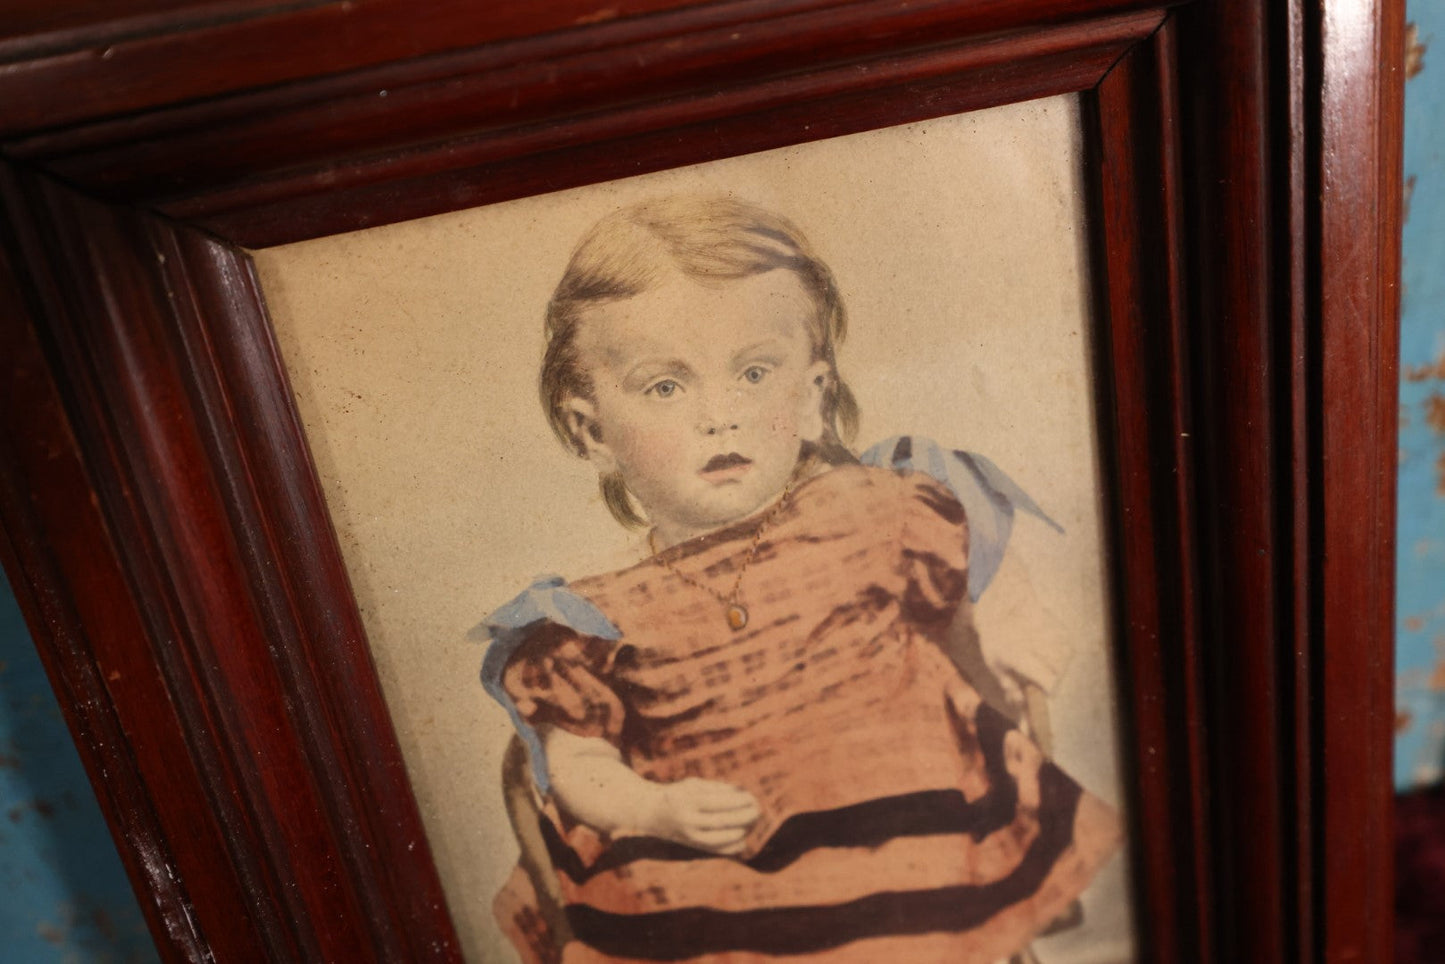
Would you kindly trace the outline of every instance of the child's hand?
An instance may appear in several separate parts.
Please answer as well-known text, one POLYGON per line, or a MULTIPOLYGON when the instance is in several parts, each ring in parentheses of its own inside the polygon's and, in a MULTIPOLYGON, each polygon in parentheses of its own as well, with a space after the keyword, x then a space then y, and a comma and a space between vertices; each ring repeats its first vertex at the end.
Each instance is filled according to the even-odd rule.
POLYGON ((760 815, 760 807, 751 793, 734 785, 694 777, 673 783, 655 785, 658 789, 644 833, 721 855, 735 855, 741 852, 747 832, 760 815))

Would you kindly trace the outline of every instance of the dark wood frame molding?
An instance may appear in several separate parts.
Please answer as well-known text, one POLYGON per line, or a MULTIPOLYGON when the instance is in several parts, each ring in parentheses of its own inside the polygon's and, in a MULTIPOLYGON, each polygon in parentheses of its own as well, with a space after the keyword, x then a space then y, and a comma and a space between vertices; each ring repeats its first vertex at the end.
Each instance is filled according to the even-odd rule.
POLYGON ((1088 125, 1102 405, 1110 462, 1120 668, 1129 719, 1141 934, 1147 961, 1387 961, 1390 956, 1389 777, 1402 6, 1395 0, 1257 5, 1238 0, 1163 5, 1133 0, 664 0, 471 3, 126 0, 91 18, 21 2, 0 41, 0 352, 11 370, 0 391, 0 550, 166 960, 454 960, 460 955, 246 247, 266 246, 648 171, 1057 93, 1081 91, 1088 125))

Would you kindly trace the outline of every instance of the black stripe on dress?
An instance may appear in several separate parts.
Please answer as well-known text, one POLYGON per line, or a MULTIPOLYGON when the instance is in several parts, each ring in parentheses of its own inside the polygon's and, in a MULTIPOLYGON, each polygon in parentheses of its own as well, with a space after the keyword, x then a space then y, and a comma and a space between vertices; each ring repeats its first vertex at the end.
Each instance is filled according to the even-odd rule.
MULTIPOLYGON (((943 834, 969 834, 979 839, 1011 822, 1012 814, 1003 820, 1004 809, 988 805, 987 796, 970 805, 957 790, 938 790, 883 798, 833 810, 797 814, 784 822, 756 855, 742 863, 761 873, 776 873, 818 847, 876 847, 894 838, 943 834)), ((564 842, 549 819, 543 817, 540 824, 554 867, 580 886, 598 875, 638 861, 684 861, 716 858, 711 852, 651 837, 626 837, 614 843, 592 866, 585 866, 580 856, 564 842)))
MULTIPOLYGON (((1018 806, 1017 788, 1006 767, 1003 744, 1014 723, 985 703, 975 713, 975 730, 991 789, 971 803, 956 789, 933 790, 883 797, 836 809, 796 814, 782 823, 755 856, 743 863, 761 873, 776 873, 818 847, 877 847, 894 838, 964 833, 979 841, 1014 822, 1018 806)), ((678 861, 716 858, 713 853, 653 837, 625 837, 615 842, 590 866, 566 843, 550 819, 543 815, 538 822, 554 867, 580 886, 598 875, 641 860, 678 861)), ((1073 781, 1051 763, 1044 762, 1040 775, 1040 781, 1073 781)))
POLYGON ((710 953, 739 952, 780 955, 818 952, 867 938, 965 931, 981 926, 1004 909, 1032 897, 1072 842, 1072 828, 1082 790, 1058 769, 1050 766, 1040 773, 1043 795, 1040 833, 1011 874, 988 884, 951 886, 919 891, 882 892, 839 904, 726 911, 697 907, 641 914, 614 914, 586 905, 570 905, 565 912, 577 939, 606 955, 649 960, 678 960, 710 953))

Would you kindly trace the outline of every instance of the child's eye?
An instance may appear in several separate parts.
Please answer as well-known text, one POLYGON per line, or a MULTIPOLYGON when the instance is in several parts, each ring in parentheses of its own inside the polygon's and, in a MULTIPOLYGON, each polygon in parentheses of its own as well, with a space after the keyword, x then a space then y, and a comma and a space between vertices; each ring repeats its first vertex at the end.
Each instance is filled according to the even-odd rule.
POLYGON ((754 384, 759 383, 766 375, 768 371, 765 367, 757 365, 753 365, 744 370, 743 374, 743 378, 747 381, 754 384))
POLYGON ((680 385, 676 381, 669 379, 665 379, 651 385, 645 392, 661 398, 667 398, 671 397, 680 389, 680 385))

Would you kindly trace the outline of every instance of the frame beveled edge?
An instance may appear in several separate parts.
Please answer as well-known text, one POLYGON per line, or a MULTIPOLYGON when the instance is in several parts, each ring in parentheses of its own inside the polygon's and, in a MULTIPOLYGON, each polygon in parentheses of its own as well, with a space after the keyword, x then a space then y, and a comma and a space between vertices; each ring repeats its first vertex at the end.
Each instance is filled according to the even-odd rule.
POLYGON ((599 7, 597 0, 499 0, 482 6, 469 0, 433 0, 422 17, 409 0, 221 0, 178 5, 172 10, 139 17, 119 17, 29 36, 0 39, 0 128, 7 136, 65 128, 267 88, 315 97, 315 79, 365 77, 385 88, 399 66, 404 75, 431 74, 479 51, 488 59, 462 68, 472 72, 495 68, 495 58, 546 61, 570 50, 684 37, 712 27, 730 32, 817 12, 846 23, 860 11, 870 23, 853 26, 860 37, 879 38, 878 20, 928 18, 938 10, 976 34, 1062 22, 1075 17, 1156 5, 1152 0, 980 0, 964 5, 945 0, 882 3, 872 0, 630 0, 599 7), (337 38, 336 44, 316 44, 317 37, 337 38))
MULTIPOLYGON (((185 833, 201 852, 201 861, 225 869, 229 860, 205 808, 176 809, 167 805, 181 796, 205 799, 196 768, 166 765, 189 758, 183 728, 149 646, 150 638, 130 594, 132 582, 96 498, 95 486, 47 359, 35 335, 34 314, 7 251, 0 254, 0 308, 11 322, 0 327, 0 346, 11 367, 2 387, 4 413, 26 412, 27 430, 18 434, 9 423, 0 442, 0 555, 107 819, 150 926, 167 960, 205 960, 206 945, 202 930, 208 915, 196 913, 196 904, 240 905, 244 892, 232 874, 219 873, 200 883, 183 878, 166 841, 171 834, 185 833), (112 694, 153 708, 150 715, 138 720, 118 711, 112 694), (71 507, 67 514, 44 511, 37 492, 71 507), (141 746, 131 746, 131 735, 144 729, 152 734, 141 746), (109 672, 122 665, 127 668, 117 679, 106 679, 109 672)), ((263 950, 254 930, 230 935, 236 947, 263 950)))
MULTIPOLYGON (((1313 558, 1348 522, 1346 514, 1362 498, 1375 507, 1370 532, 1378 535, 1393 499, 1388 480, 1342 457, 1359 439, 1345 417, 1321 434, 1323 388, 1305 371, 1348 340, 1350 327, 1387 332, 1385 342, 1372 348, 1378 369, 1363 376, 1337 364, 1328 377, 1362 404, 1362 422, 1393 411, 1386 361, 1392 292, 1388 268, 1391 240, 1391 148, 1399 148, 1388 114, 1332 114, 1327 126, 1323 102, 1296 81, 1287 98, 1296 121, 1340 152, 1328 178, 1308 139, 1292 124, 1287 133, 1271 133, 1269 85, 1291 87, 1281 79, 1299 58, 1329 70, 1329 62, 1363 58, 1375 109, 1388 102, 1401 54, 1389 42, 1398 25, 1398 4, 1386 2, 1357 14, 1364 21, 1383 12, 1386 23, 1379 33, 1336 34, 1331 59, 1325 57, 1319 24, 1295 2, 1283 16, 1291 33, 1289 57, 1274 51, 1283 28, 1246 3, 1217 3, 1184 11, 1181 30, 1191 40, 1182 59, 1182 120, 1188 163, 1186 302, 1191 317, 1208 317, 1210 325, 1194 325, 1186 348, 1201 440, 1195 477, 1208 494, 1195 502, 1206 592, 1196 606, 1206 614, 1207 670, 1204 681, 1207 727, 1193 726, 1188 737, 1210 749, 1204 800, 1211 815, 1208 850, 1216 859, 1212 888, 1195 896, 1219 917, 1209 932, 1225 936, 1215 951, 1250 960, 1381 958, 1387 948, 1388 890, 1380 870, 1380 819, 1388 820, 1388 781, 1368 779, 1383 772, 1374 737, 1389 712, 1388 668, 1381 667, 1379 642, 1388 653, 1388 604, 1375 580, 1374 603, 1353 615, 1326 599, 1313 558), (1349 249, 1342 237, 1319 230, 1322 212, 1345 210, 1327 195, 1315 206, 1313 185, 1345 190, 1360 212, 1378 209, 1378 247, 1388 270, 1362 283, 1372 294, 1324 299, 1322 288, 1360 283, 1355 272, 1333 272, 1334 258, 1349 249), (1340 808, 1312 797, 1327 770, 1346 773, 1367 787, 1340 808), (1277 564, 1264 570, 1258 583, 1219 581, 1232 564, 1255 552, 1262 536, 1277 564), (1322 682, 1323 637, 1339 632, 1334 651, 1373 655, 1322 682), (1285 628, 1273 617, 1235 641, 1219 630, 1244 627, 1277 604, 1292 605, 1299 591, 1307 600, 1285 628), (1221 400, 1217 386, 1250 369, 1264 374, 1266 384, 1242 400, 1221 400), (1219 472, 1235 454, 1271 469, 1221 490, 1219 472), (1289 287, 1297 304, 1287 338, 1271 320, 1275 299, 1270 284, 1289 287), (1239 697, 1264 696, 1253 731, 1226 717, 1239 697), (1265 816, 1264 823, 1233 840, 1223 810, 1265 816), (1341 884, 1340 873, 1360 853, 1370 854, 1368 880, 1341 884), (1357 706, 1372 723, 1349 735, 1352 720, 1331 716, 1331 706, 1357 706), (1275 368, 1290 337, 1301 340, 1285 386, 1275 368), (1341 918, 1332 913, 1363 887, 1376 896, 1368 911, 1358 902, 1341 918), (1303 327, 1305 308, 1328 307, 1322 328, 1303 327), (1230 667, 1264 670, 1259 680, 1220 679, 1230 667), (1328 451, 1335 453, 1327 485, 1312 482, 1328 451), (1286 429, 1286 439, 1250 434, 1262 422, 1286 429), (1361 833, 1349 820, 1363 806, 1375 835, 1361 833), (1237 748, 1255 754, 1247 766, 1231 774, 1237 748), (1239 856, 1251 847, 1260 851, 1253 866, 1239 856), (1225 252, 1246 254, 1242 264, 1229 264, 1225 252), (1233 535, 1220 534, 1223 519, 1237 526, 1233 535), (1293 816, 1292 843, 1280 824, 1293 816), (1262 145, 1273 142, 1274 161, 1262 145)), ((55 531, 58 494, 48 508, 25 498, 24 479, 7 478, 6 527, 11 539, 10 572, 27 574, 27 615, 56 650, 74 653, 76 636, 65 638, 53 612, 73 569, 99 569, 72 553, 56 564, 57 549, 26 538, 38 522, 55 531)), ((110 698, 103 685, 53 655, 48 664, 62 692, 83 693, 103 703, 110 698)), ((93 438, 73 446, 78 479, 106 449, 93 438)), ((87 758, 93 773, 111 773, 111 789, 123 783, 92 743, 87 758)), ((105 546, 115 520, 94 514, 89 531, 105 546)), ((107 630, 92 618, 82 648, 107 639, 107 630)), ((86 372, 67 372, 52 356, 42 362, 67 383, 86 372)), ((76 385, 63 389, 67 418, 75 419, 76 385)), ((1336 87, 1335 106, 1352 104, 1360 95, 1336 87)), ((171 808, 167 828, 195 818, 171 808)), ((10 432, 23 420, 12 407, 6 414, 10 432)), ((112 579, 135 578, 112 560, 112 579)), ((1376 432, 1369 446, 1382 450, 1388 440, 1376 432)), ((123 639, 109 638, 110 654, 120 653, 123 639)), ((61 391, 52 379, 49 400, 54 406, 61 391)), ((1389 547, 1388 533, 1373 548, 1389 547)))
POLYGON ((676 25, 642 33, 640 25, 597 49, 601 28, 538 39, 519 53, 508 48, 429 58, 384 73, 318 81, 315 90, 266 91, 10 141, 9 152, 100 198, 145 205, 249 247, 261 247, 681 165, 729 153, 744 153, 985 106, 1002 86, 1021 99, 1089 87, 1129 47, 1157 27, 1162 11, 1127 0, 1093 0, 1060 17, 1057 0, 1033 0, 1002 17, 991 4, 850 4, 821 11, 784 9, 754 23, 703 18, 683 37, 676 25))
POLYGON ((378 960, 444 958, 456 952, 455 937, 348 578, 249 257, 234 247, 192 231, 153 231, 176 316, 174 330, 181 344, 197 411, 211 419, 205 433, 240 550, 293 718, 336 840, 345 876, 374 883, 355 887, 360 913, 369 922, 378 960), (230 323, 218 334, 213 319, 223 317, 230 323))
POLYGON ((124 834, 117 841, 158 944, 169 960, 207 960, 217 939, 238 952, 263 954, 268 947, 286 948, 288 940, 249 865, 231 851, 249 845, 232 797, 219 790, 224 763, 208 744, 211 728, 195 689, 176 682, 185 673, 184 656, 174 644, 177 614, 164 592, 164 563, 155 558, 154 540, 138 522, 130 487, 119 481, 109 456, 122 434, 84 365, 77 371, 56 341, 75 338, 64 323, 85 310, 69 282, 99 272, 82 249, 80 262, 57 261, 66 274, 48 272, 46 254, 36 251, 63 230, 61 211, 37 215, 20 207, 23 174, 6 168, 3 183, 6 259, 10 266, 5 333, 17 374, 5 410, 5 526, 13 556, 5 558, 11 579, 111 826, 124 834))
POLYGON ((1394 847, 1382 844, 1393 840, 1394 634, 1396 507, 1395 471, 1398 457, 1400 262, 1404 198, 1403 139, 1405 3, 1393 0, 1326 3, 1318 14, 1319 48, 1309 51, 1321 82, 1314 108, 1318 121, 1316 149, 1306 153, 1313 188, 1330 201, 1316 212, 1311 237, 1322 267, 1308 308, 1318 312, 1318 329, 1311 330, 1307 311, 1299 318, 1319 374, 1307 391, 1320 416, 1313 467, 1320 482, 1312 520, 1320 533, 1312 580, 1320 697, 1317 704, 1319 766, 1314 779, 1320 888, 1315 900, 1319 942, 1333 960, 1348 961, 1353 950, 1393 960, 1393 890, 1394 847), (1365 785, 1357 795, 1325 792, 1353 776, 1365 785), (1391 469, 1371 475, 1372 466, 1391 469))
POLYGON ((1393 719, 1393 570, 1404 5, 1398 0, 1291 2, 1268 7, 1242 2, 1184 8, 1178 18, 1193 42, 1180 48, 1184 143, 1194 171, 1187 189, 1190 310, 1193 314, 1199 465, 1200 534, 1208 593, 1203 604, 1212 793, 1228 802, 1213 808, 1214 906, 1221 908, 1228 960, 1388 961, 1392 956, 1391 728, 1393 719))
POLYGON ((1175 30, 1172 20, 1116 64, 1087 97, 1093 199, 1091 241, 1098 339, 1099 409, 1107 447, 1112 534, 1116 656, 1119 678, 1128 681, 1125 745, 1134 774, 1135 887, 1143 942, 1141 960, 1215 961, 1212 931, 1207 749, 1198 606, 1201 594, 1196 527, 1190 339, 1184 275, 1185 250, 1175 30))
MULTIPOLYGON (((71 674, 62 690, 84 692, 83 705, 111 704, 127 737, 119 746, 81 746, 93 778, 130 765, 149 793, 161 834, 152 837, 130 822, 126 842, 143 855, 147 886, 158 874, 207 896, 174 908, 153 893, 152 914, 190 918, 199 934, 167 951, 184 959, 380 960, 456 958, 456 944, 366 651, 346 619, 356 620, 349 592, 312 596, 299 607, 330 623, 326 642, 298 644, 297 593, 315 590, 281 568, 276 545, 287 542, 294 554, 334 546, 334 537, 307 544, 275 523, 290 492, 264 488, 264 456, 280 447, 274 442, 238 450, 248 412, 217 392, 199 317, 244 322, 249 266, 243 253, 146 214, 98 204, 36 176, 10 170, 0 190, 40 318, 34 337, 52 371, 107 529, 113 537, 130 604, 138 611, 140 641, 85 626, 91 661, 107 670, 103 680, 71 674), (137 695, 125 683, 139 643, 159 678, 163 701, 137 695), (314 686, 320 660, 328 663, 326 672, 349 704, 341 724, 314 686), (158 759, 149 750, 159 737, 184 748, 158 759), (337 725, 348 726, 352 740, 338 740, 337 725), (261 518, 255 499, 273 497, 261 518)), ((9 436, 23 436, 23 409, 6 412, 9 436)), ((41 518, 68 510, 48 504, 41 518)))

